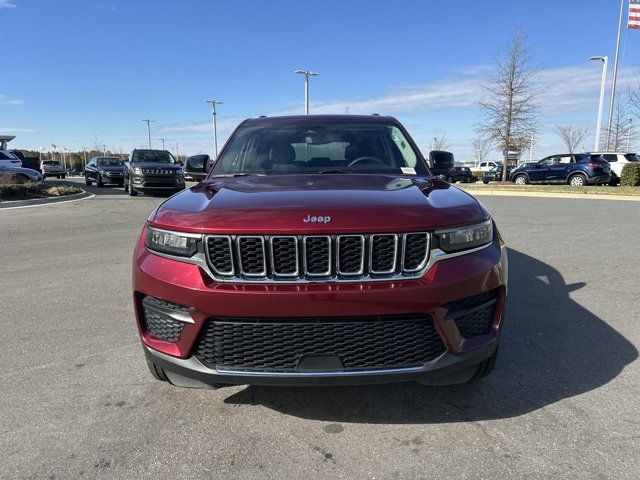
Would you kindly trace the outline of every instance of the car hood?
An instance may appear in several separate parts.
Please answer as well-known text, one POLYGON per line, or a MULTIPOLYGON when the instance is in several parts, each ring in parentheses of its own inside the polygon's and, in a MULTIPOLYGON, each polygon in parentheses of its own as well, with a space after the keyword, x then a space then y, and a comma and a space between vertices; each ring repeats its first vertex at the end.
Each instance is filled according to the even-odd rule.
POLYGON ((165 201, 149 218, 156 227, 185 231, 227 233, 298 233, 395 232, 425 230, 481 221, 487 213, 472 196, 436 178, 400 177, 383 175, 338 174, 290 175, 238 177, 209 179, 165 201))
POLYGON ((32 169, 15 166, 6 166, 1 168, 0 169, 0 175, 4 174, 2 173, 23 174, 29 176, 37 177, 40 173, 32 169))

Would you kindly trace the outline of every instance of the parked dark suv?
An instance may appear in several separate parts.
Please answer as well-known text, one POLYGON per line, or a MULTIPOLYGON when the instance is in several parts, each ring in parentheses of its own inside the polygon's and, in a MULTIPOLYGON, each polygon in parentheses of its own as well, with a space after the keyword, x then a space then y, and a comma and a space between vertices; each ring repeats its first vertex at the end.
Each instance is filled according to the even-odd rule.
POLYGON ((124 176, 124 187, 130 196, 136 196, 139 192, 162 191, 170 191, 175 192, 185 189, 184 171, 183 168, 175 159, 171 153, 165 150, 135 149, 132 153, 126 165, 124 176))
POLYGON ((454 167, 445 175, 445 180, 450 183, 460 182, 465 183, 470 183, 476 181, 476 178, 473 173, 469 167, 454 167))
POLYGON ((84 176, 86 185, 91 186, 94 181, 99 188, 107 184, 115 184, 122 187, 124 183, 124 174, 125 168, 123 159, 118 157, 93 157, 85 167, 84 172, 84 176))
POLYGON ((152 375, 177 386, 204 387, 226 384, 325 385, 416 381, 429 384, 461 383, 487 375, 495 363, 506 297, 507 269, 506 247, 488 210, 473 197, 433 175, 413 140, 395 118, 380 116, 308 116, 248 119, 235 130, 204 181, 166 200, 148 216, 133 258, 133 297, 137 324, 152 375))
POLYGON ((611 180, 611 173, 609 163, 602 157, 598 155, 580 154, 563 154, 546 157, 538 162, 526 164, 513 170, 510 175, 510 180, 517 184, 524 185, 530 183, 553 184, 569 184, 573 186, 581 186, 593 184, 608 184, 611 180))

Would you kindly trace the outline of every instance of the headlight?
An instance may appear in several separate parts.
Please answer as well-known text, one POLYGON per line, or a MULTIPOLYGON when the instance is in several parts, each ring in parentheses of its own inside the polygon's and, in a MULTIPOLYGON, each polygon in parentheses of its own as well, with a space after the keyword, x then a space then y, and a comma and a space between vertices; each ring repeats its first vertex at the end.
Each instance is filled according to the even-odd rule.
POLYGON ((138 167, 134 167, 132 170, 132 171, 134 174, 138 174, 138 175, 142 174, 142 168, 138 167))
POLYGON ((105 174, 109 173, 105 170, 100 170, 99 173, 103 175, 107 175, 105 174))
POLYGON ((156 252, 185 257, 190 257, 197 253, 198 243, 201 239, 201 235, 178 232, 174 232, 147 227, 145 244, 148 249, 156 252))
POLYGON ((181 167, 177 169, 176 172, 177 175, 183 175, 184 173, 184 168, 181 167))
POLYGON ((493 223, 490 219, 482 223, 457 229, 435 232, 437 238, 439 243, 439 248, 445 252, 450 253, 474 248, 490 244, 493 240, 493 223))

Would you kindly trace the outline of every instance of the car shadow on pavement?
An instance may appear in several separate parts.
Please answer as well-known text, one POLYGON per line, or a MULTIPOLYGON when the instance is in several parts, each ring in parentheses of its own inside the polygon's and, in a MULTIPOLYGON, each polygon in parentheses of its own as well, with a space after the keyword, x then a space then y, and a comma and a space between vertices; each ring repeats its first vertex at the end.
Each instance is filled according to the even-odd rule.
POLYGON ((258 404, 286 414, 308 419, 352 423, 436 423, 508 418, 528 413, 567 398, 587 392, 607 384, 638 356, 638 351, 629 341, 600 318, 570 298, 570 293, 583 287, 584 283, 567 285, 558 271, 551 266, 515 250, 509 250, 509 295, 506 318, 497 365, 490 377, 469 384, 443 387, 422 386, 414 383, 345 387, 306 387, 286 388, 250 386, 227 397, 224 402, 231 404, 258 404))

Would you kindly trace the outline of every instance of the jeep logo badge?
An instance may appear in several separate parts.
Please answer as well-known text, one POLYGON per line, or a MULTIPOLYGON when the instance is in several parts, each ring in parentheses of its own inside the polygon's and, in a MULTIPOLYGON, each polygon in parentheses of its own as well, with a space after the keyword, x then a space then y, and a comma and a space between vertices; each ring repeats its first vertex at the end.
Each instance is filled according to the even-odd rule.
POLYGON ((309 214, 304 220, 303 218, 303 222, 308 223, 330 223, 331 221, 331 217, 329 216, 312 216, 309 214))

